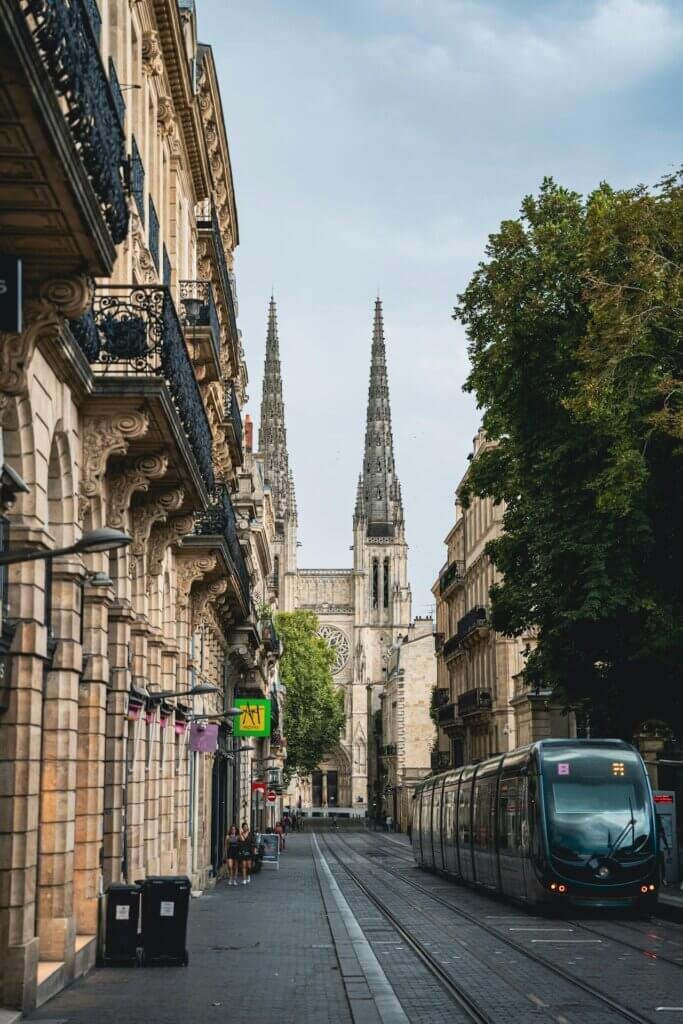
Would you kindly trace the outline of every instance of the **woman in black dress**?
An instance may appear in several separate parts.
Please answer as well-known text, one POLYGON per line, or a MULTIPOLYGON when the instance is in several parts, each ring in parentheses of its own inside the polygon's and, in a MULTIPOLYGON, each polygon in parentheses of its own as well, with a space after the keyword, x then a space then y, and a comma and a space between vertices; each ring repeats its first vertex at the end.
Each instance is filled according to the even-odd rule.
POLYGON ((237 826, 234 822, 230 828, 225 838, 224 849, 224 858, 227 863, 228 871, 228 886, 237 885, 238 861, 238 854, 240 843, 240 838, 237 826))
POLYGON ((242 884, 247 885, 251 880, 251 873, 252 861, 254 854, 254 839, 247 823, 243 821, 239 836, 238 856, 241 868, 242 878, 242 884))

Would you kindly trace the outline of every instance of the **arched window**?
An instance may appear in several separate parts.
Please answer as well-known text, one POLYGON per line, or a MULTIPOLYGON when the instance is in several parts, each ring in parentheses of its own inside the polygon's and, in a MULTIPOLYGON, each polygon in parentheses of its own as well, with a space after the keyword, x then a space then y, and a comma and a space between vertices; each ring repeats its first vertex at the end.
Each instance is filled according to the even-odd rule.
POLYGON ((379 600, 379 560, 375 557, 372 562, 372 607, 377 609, 379 600))
POLYGON ((389 608, 389 587, 390 581, 389 558, 385 556, 384 561, 383 586, 383 604, 384 608, 389 608))

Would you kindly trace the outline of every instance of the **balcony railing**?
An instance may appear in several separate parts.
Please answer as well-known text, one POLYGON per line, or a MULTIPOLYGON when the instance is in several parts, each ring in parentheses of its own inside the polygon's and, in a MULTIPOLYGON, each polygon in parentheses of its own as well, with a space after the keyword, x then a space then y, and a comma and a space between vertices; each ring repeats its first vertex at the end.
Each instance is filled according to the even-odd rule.
POLYGON ((149 201, 149 224, 148 231, 149 249, 155 264, 158 274, 160 269, 159 251, 160 237, 159 239, 160 228, 159 221, 155 205, 150 194, 149 201))
POLYGON ((450 765, 450 760, 448 752, 442 751, 432 751, 430 755, 430 767, 433 772, 446 771, 450 765))
POLYGON ((162 249, 162 281, 164 286, 171 288, 172 270, 171 265, 166 246, 164 243, 162 249))
POLYGON ((145 224, 145 171, 140 152, 135 137, 132 137, 130 166, 130 189, 138 210, 139 215, 143 225, 145 224))
POLYGON ((450 692, 448 688, 442 687, 438 687, 433 691, 432 704, 432 708, 437 709, 443 707, 449 702, 450 696, 450 692))
POLYGON ((245 606, 249 609, 250 601, 250 579, 243 553, 239 541, 235 514, 231 499, 226 487, 221 485, 214 492, 209 508, 195 517, 194 535, 204 536, 211 535, 221 536, 225 539, 239 582, 241 595, 245 606))
POLYGON ((126 238, 129 217, 123 180, 125 141, 110 83, 99 52, 98 37, 100 26, 99 10, 92 0, 70 0, 57 3, 52 0, 19 0, 20 7, 56 94, 60 97, 65 118, 78 149, 83 164, 99 201, 113 241, 118 244, 126 238))
POLYGON ((437 712, 437 718, 439 726, 441 727, 454 724, 457 716, 457 707, 455 703, 450 702, 439 708, 437 712))
POLYGON ((184 324, 190 327, 210 327, 211 331, 214 355, 217 365, 220 365, 220 329, 211 282, 203 280, 182 280, 180 284, 181 319, 184 324))
POLYGON ((280 640, 273 620, 262 620, 260 625, 262 640, 266 648, 270 653, 277 654, 280 652, 280 640))
POLYGON ((439 589, 441 595, 457 580, 463 579, 464 575, 464 562, 457 560, 450 563, 440 576, 439 589))
POLYGON ((387 744, 381 748, 381 756, 386 757, 391 756, 395 756, 397 753, 397 748, 396 744, 387 744))
POLYGON ((101 38, 101 29, 102 19, 97 0, 85 0, 85 7, 89 17, 96 40, 99 47, 101 38))
POLYGON ((107 286, 107 291, 96 289, 92 309, 83 317, 71 324, 73 334, 91 364, 100 368, 109 377, 130 377, 150 374, 165 379, 203 479, 208 489, 213 489, 212 435, 206 412, 174 304, 168 289, 162 286, 107 286))
POLYGON ((109 57, 108 63, 109 73, 109 79, 120 125, 123 130, 125 119, 126 103, 121 89, 115 63, 112 57, 109 57))
POLYGON ((478 688, 474 688, 464 692, 458 698, 458 714, 461 718, 469 715, 492 710, 492 699, 491 692, 487 690, 478 688))
POLYGON ((220 281, 228 316, 228 328, 231 335, 233 345, 238 349, 239 343, 233 293, 216 209, 215 204, 211 201, 210 217, 198 220, 197 227, 205 230, 210 229, 212 233, 214 246, 217 256, 218 274, 220 281))
POLYGON ((457 635, 460 641, 461 641, 479 628, 489 626, 487 609, 482 606, 476 606, 468 611, 458 622, 457 631, 457 635))
POLYGON ((460 636, 456 633, 445 642, 442 649, 442 655, 446 660, 462 650, 460 636))
POLYGON ((238 401, 235 387, 233 381, 225 381, 225 400, 224 415, 225 421, 231 429, 232 433, 232 437, 235 448, 236 461, 241 465, 243 461, 243 426, 241 412, 238 401))

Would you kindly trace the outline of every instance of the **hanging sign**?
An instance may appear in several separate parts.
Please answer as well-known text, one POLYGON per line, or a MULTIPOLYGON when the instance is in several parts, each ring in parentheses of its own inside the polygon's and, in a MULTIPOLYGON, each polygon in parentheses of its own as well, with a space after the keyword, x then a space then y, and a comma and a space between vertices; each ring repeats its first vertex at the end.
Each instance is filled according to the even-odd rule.
POLYGON ((251 786, 252 792, 260 792, 265 793, 265 782, 258 780, 252 781, 251 786))
POLYGON ((15 257, 0 255, 0 330, 12 333, 20 333, 22 329, 22 267, 21 260, 15 257))
POLYGON ((233 735, 240 737, 270 736, 271 728, 271 700, 265 699, 237 698, 234 703, 236 707, 240 709, 240 715, 234 719, 233 735))

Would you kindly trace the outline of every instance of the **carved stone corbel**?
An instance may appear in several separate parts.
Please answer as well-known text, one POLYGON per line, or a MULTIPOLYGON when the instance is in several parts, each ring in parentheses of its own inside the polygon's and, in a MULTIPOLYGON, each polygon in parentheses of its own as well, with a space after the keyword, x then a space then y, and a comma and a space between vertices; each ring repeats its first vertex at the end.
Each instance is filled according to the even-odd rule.
POLYGON ((131 440, 143 437, 149 428, 149 417, 145 411, 85 417, 83 433, 81 490, 79 511, 82 520, 91 501, 100 491, 108 459, 115 454, 125 454, 131 440))
POLYGON ((142 62, 144 72, 151 77, 155 77, 163 74, 163 66, 162 51, 158 33, 153 30, 146 30, 142 36, 142 62))
POLYGON ((206 614, 209 604, 217 599, 227 590, 228 584, 227 579, 218 579, 210 582, 198 588, 192 593, 190 621, 193 629, 202 621, 206 614))
POLYGON ((164 526, 158 526, 152 531, 148 551, 148 574, 150 578, 161 574, 165 552, 169 546, 180 543, 183 537, 192 531, 194 524, 194 517, 191 513, 171 519, 164 526))
POLYGON ((180 561, 176 571, 177 603, 179 608, 187 608, 189 601, 189 596, 192 585, 195 581, 216 568, 217 559, 214 554, 180 561))
POLYGON ((41 287, 39 298, 24 303, 25 328, 20 334, 0 332, 0 409, 4 407, 2 396, 23 394, 27 388, 27 370, 36 347, 40 340, 53 341, 68 319, 74 319, 82 315, 92 303, 93 283, 89 277, 84 275, 72 278, 47 280, 41 287))
POLYGON ((131 556, 139 557, 143 556, 154 525, 160 521, 165 521, 171 513, 177 511, 182 505, 184 498, 184 491, 181 487, 173 490, 153 496, 140 505, 134 508, 131 513, 131 530, 133 541, 130 547, 131 556))
POLYGON ((142 222, 133 204, 131 208, 130 229, 129 235, 132 248, 133 272, 136 283, 143 284, 157 283, 158 277, 156 266, 147 246, 142 222))
POLYGON ((132 468, 126 469, 109 478, 109 496, 107 512, 107 525, 119 529, 124 529, 127 524, 127 515, 129 511, 132 497, 135 492, 148 490, 152 480, 160 479, 167 471, 169 460, 168 454, 162 453, 158 455, 143 456, 136 460, 132 468))

